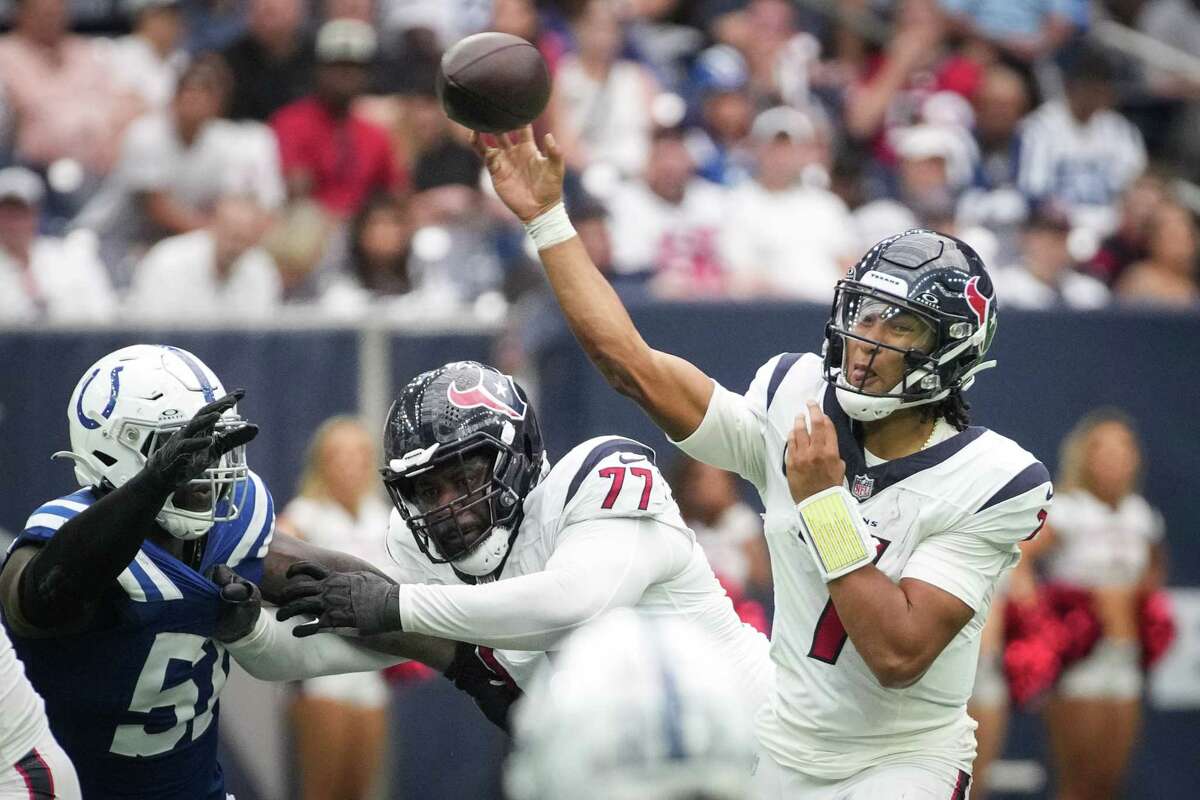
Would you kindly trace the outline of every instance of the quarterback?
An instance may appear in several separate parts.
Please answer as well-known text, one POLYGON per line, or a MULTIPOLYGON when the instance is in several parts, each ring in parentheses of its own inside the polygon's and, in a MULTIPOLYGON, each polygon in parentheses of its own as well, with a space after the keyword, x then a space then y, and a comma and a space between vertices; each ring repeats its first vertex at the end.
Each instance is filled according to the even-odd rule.
POLYGON ((294 564, 279 619, 307 613, 319 618, 296 629, 298 636, 324 629, 352 628, 366 634, 403 630, 491 649, 497 672, 524 688, 541 662, 572 632, 611 608, 633 607, 649 617, 679 617, 699 624, 739 671, 747 705, 765 701, 773 677, 766 638, 740 620, 684 521, 648 446, 615 436, 597 437, 575 447, 552 467, 547 460, 535 411, 513 379, 487 365, 456 361, 415 377, 400 393, 389 413, 385 431, 383 480, 395 506, 386 543, 402 574, 399 587, 370 573, 338 574, 294 564))
POLYGON ((1019 543, 1040 531, 1052 493, 1048 471, 1035 457, 1002 435, 969 424, 962 393, 991 362, 983 360, 996 328, 997 306, 992 282, 976 252, 957 239, 925 230, 907 231, 876 244, 837 286, 821 353, 784 353, 761 366, 745 394, 730 392, 685 360, 653 349, 642 339, 616 295, 591 262, 561 206, 563 161, 551 135, 544 155, 529 130, 475 141, 500 197, 527 226, 572 332, 611 385, 640 404, 672 440, 691 456, 742 475, 758 489, 766 509, 765 526, 776 584, 776 614, 771 652, 777 670, 775 690, 756 718, 761 750, 753 785, 758 798, 965 798, 975 749, 974 724, 966 714, 979 648, 979 637, 999 577, 1019 560, 1019 543))
MULTIPOLYGON (((190 352, 168 346, 134 345, 104 356, 81 377, 68 403, 71 449, 61 454, 74 460, 79 490, 43 504, 31 515, 0 571, 0 593, 5 623, 31 683, 42 696, 51 728, 76 768, 82 795, 90 800, 121 797, 226 800, 216 738, 220 694, 234 657, 255 678, 278 680, 375 669, 403 660, 333 636, 315 637, 299 647, 288 626, 260 613, 247 582, 261 582, 268 598, 276 597, 286 568, 301 557, 345 569, 369 568, 363 562, 274 534, 273 501, 265 483, 246 464, 243 450, 258 430, 235 412, 241 391, 226 394, 214 373, 190 352)), ((35 724, 41 705, 18 685, 32 722, 22 727, 9 758, 33 754, 23 768, 31 792, 57 780, 59 797, 73 797, 74 778, 46 731, 35 724)), ((401 654, 441 664, 454 644, 428 641, 429 653, 417 647, 423 636, 391 641, 401 654)), ((3 673, 14 672, 12 652, 0 652, 3 673)))

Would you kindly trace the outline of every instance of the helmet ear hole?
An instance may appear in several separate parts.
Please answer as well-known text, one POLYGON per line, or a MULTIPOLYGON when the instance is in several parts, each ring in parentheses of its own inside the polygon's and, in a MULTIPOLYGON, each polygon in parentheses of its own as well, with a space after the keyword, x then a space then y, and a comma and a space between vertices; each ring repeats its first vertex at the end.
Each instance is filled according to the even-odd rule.
POLYGON ((93 450, 92 453, 97 459, 107 467, 111 467, 117 463, 117 459, 102 451, 98 450, 93 450))

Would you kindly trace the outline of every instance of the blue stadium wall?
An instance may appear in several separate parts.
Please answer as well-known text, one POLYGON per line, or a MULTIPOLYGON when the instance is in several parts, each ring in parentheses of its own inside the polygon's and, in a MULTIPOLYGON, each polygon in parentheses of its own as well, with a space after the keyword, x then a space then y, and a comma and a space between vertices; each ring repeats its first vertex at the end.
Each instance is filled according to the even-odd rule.
MULTIPOLYGON (((1055 470, 1060 437, 1083 414, 1099 405, 1119 405, 1137 421, 1149 455, 1143 492, 1167 517, 1172 587, 1200 590, 1200 542, 1194 532, 1200 501, 1193 459, 1200 450, 1200 425, 1193 419, 1200 388, 1200 317, 1142 312, 1108 312, 1083 315, 1003 312, 993 352, 1000 367, 982 375, 970 393, 975 421, 1017 439, 1055 470)), ((327 416, 361 408, 363 333, 351 328, 320 331, 180 332, 0 332, 0 527, 16 531, 35 505, 74 487, 69 465, 49 462, 51 452, 67 448, 66 409, 68 396, 79 376, 98 356, 127 343, 162 340, 194 351, 231 386, 249 389, 242 411, 263 428, 249 456, 283 504, 292 494, 309 434, 327 416)), ((744 390, 759 365, 778 352, 819 350, 827 308, 791 305, 652 305, 634 306, 633 315, 650 345, 690 359, 730 389, 744 390)), ((395 797, 497 797, 497 772, 504 741, 476 725, 474 711, 435 685, 407 691, 397 698, 395 797)), ((612 393, 589 364, 550 309, 541 321, 535 358, 538 405, 552 457, 584 437, 615 432, 640 439, 658 450, 662 465, 671 463, 676 452, 633 403, 612 393)), ((1127 795, 1130 799, 1187 796, 1194 790, 1195 731, 1200 729, 1200 705, 1173 710, 1151 707, 1127 795)), ((388 334, 385 385, 396 385, 419 370, 456 358, 489 358, 494 342, 484 334, 388 334)), ((1005 757, 1042 760, 1045 738, 1033 717, 1017 716, 1005 757)), ((1186 629, 1183 638, 1200 638, 1200 630, 1186 629)), ((253 759, 253 753, 238 753, 231 760, 253 759)), ((1200 677, 1200 656, 1190 671, 1200 677)), ((1047 797, 1039 791, 1012 797, 1047 797)))

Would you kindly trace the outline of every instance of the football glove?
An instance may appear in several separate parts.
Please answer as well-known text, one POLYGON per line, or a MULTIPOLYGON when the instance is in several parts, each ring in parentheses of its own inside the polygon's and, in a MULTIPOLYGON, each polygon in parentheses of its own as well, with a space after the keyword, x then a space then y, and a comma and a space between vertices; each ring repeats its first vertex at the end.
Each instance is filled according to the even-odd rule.
POLYGON ((495 657, 492 649, 461 642, 457 644, 454 660, 443 674, 455 687, 471 696, 476 704, 488 719, 505 732, 509 732, 509 712, 511 707, 522 695, 522 691, 495 657))
POLYGON ((256 425, 245 423, 220 431, 215 426, 224 412, 232 408, 244 395, 244 390, 237 389, 200 409, 183 428, 173 434, 149 456, 143 470, 152 480, 156 488, 168 495, 204 473, 206 469, 218 463, 223 455, 255 438, 259 429, 256 425))
POLYGON ((399 607, 399 586, 379 574, 366 571, 338 573, 312 562, 297 562, 289 567, 286 574, 288 582, 283 592, 284 603, 277 614, 277 619, 282 621, 298 615, 316 616, 316 621, 298 626, 293 630, 295 636, 302 637, 325 631, 357 631, 361 636, 401 630, 399 607))
POLYGON ((213 637, 224 644, 239 640, 252 632, 261 612, 261 592, 256 584, 240 576, 227 566, 220 564, 213 567, 209 576, 219 590, 220 607, 218 613, 218 618, 213 637))

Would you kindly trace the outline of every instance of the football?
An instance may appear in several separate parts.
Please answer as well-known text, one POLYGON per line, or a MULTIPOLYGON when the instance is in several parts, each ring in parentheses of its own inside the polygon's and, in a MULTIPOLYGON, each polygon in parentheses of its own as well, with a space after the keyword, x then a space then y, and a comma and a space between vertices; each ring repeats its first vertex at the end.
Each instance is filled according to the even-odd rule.
POLYGON ((436 84, 437 94, 448 117, 467 128, 484 133, 496 133, 514 130, 529 124, 541 114, 548 102, 551 86, 549 71, 539 51, 527 41, 512 35, 496 32, 484 32, 464 38, 447 50, 442 58, 436 84))

